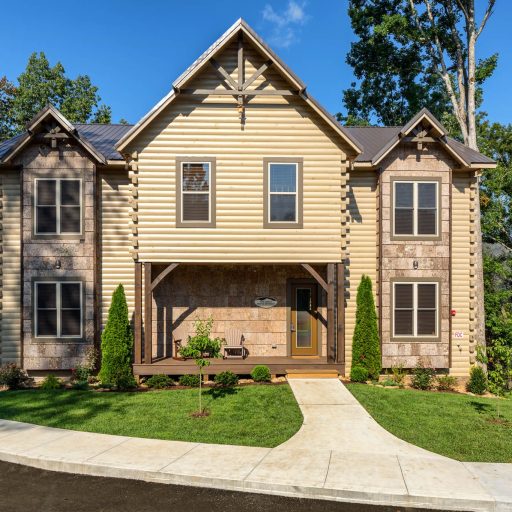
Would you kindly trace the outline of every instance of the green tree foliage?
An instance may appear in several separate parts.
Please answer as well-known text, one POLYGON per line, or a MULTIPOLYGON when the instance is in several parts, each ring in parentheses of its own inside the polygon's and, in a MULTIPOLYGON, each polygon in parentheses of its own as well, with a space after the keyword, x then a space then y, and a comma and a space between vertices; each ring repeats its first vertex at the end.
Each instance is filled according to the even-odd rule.
POLYGON ((27 123, 34 117, 36 113, 50 103, 60 110, 67 119, 74 123, 84 123, 88 122, 109 123, 111 119, 111 108, 101 103, 98 87, 92 84, 90 77, 86 75, 79 75, 74 79, 67 77, 63 66, 59 61, 52 67, 44 53, 32 53, 29 59, 26 68, 18 77, 18 82, 16 86, 8 81, 6 77, 0 79, 0 141, 24 130, 27 123))
POLYGON ((119 389, 126 389, 135 385, 132 369, 133 335, 128 316, 128 309, 124 289, 121 283, 114 291, 106 325, 101 337, 101 344, 102 360, 99 378, 102 384, 114 386, 119 389))
POLYGON ((352 366, 360 366, 366 369, 370 378, 378 378, 381 368, 381 360, 380 343, 378 331, 377 319, 372 288, 372 283, 370 277, 363 275, 357 291, 356 306, 356 322, 353 336, 352 353, 352 366))
MULTIPOLYGON (((403 125, 422 108, 426 107, 442 120, 453 135, 459 135, 461 131, 446 84, 448 79, 453 86, 455 99, 460 99, 460 94, 467 96, 469 83, 467 69, 467 58, 465 18, 458 2, 454 0, 428 0, 434 24, 429 17, 424 0, 414 0, 416 15, 411 8, 411 0, 350 0, 348 12, 356 39, 345 60, 353 69, 356 80, 343 94, 343 101, 346 111, 346 118, 378 122, 385 125, 403 125), (446 81, 443 75, 443 64, 440 58, 441 54, 446 68, 446 81), (443 49, 440 55, 436 48, 443 49)), ((482 103, 482 85, 492 74, 497 64, 497 53, 477 62, 475 72, 475 96, 477 107, 482 103)))

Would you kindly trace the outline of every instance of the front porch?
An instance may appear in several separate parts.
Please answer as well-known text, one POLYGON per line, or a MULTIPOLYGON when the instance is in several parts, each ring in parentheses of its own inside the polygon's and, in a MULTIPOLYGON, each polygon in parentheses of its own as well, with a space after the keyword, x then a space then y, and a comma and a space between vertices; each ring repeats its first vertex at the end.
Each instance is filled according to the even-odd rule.
POLYGON ((212 318, 214 322, 211 336, 225 339, 231 330, 236 329, 243 334, 245 358, 231 359, 212 359, 205 373, 213 375, 228 370, 241 375, 249 374, 254 366, 261 364, 268 366, 272 375, 321 371, 344 373, 344 263, 314 264, 210 264, 137 262, 135 268, 136 295, 134 325, 135 329, 134 374, 140 376, 159 374, 177 375, 197 373, 197 367, 192 359, 182 360, 177 352, 177 342, 185 345, 189 336, 194 334, 194 320, 212 318))
MULTIPOLYGON (((210 365, 204 369, 204 374, 213 375, 229 370, 239 375, 248 375, 255 365, 264 365, 268 366, 272 375, 284 375, 295 372, 308 373, 327 370, 344 375, 345 365, 341 363, 329 362, 326 357, 308 358, 278 357, 267 356, 249 357, 242 359, 212 359, 210 365)), ((193 360, 178 360, 170 358, 164 358, 149 364, 142 363, 133 365, 134 374, 140 376, 159 374, 173 375, 194 374, 199 372, 193 360)))

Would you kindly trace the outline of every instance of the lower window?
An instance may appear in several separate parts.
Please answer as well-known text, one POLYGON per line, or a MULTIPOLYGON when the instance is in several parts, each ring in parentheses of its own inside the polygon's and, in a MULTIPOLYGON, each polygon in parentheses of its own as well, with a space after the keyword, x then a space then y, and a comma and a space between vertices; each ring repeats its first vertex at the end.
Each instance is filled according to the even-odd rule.
POLYGON ((35 296, 35 337, 82 338, 83 299, 82 288, 82 283, 73 281, 51 282, 53 281, 35 282, 34 290, 35 296))
POLYGON ((394 320, 393 331, 394 337, 430 337, 434 338, 438 336, 438 282, 393 282, 393 316, 394 320))

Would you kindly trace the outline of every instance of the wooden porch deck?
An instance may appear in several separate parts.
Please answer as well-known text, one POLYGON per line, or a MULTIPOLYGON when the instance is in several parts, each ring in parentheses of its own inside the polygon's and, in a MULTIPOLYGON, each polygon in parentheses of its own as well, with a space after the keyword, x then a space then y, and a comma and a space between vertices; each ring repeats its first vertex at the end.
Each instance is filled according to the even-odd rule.
MULTIPOLYGON (((250 356, 245 359, 212 359, 210 365, 204 369, 204 374, 214 375, 224 371, 229 370, 237 374, 242 375, 249 374, 254 366, 259 365, 265 365, 269 367, 271 374, 280 375, 284 375, 290 370, 301 371, 306 372, 316 370, 335 370, 342 374, 344 373, 344 365, 339 363, 328 362, 326 357, 314 358, 272 357, 252 357, 250 356)), ((157 360, 150 364, 141 363, 133 365, 133 370, 135 375, 146 376, 157 374, 175 375, 192 374, 198 373, 198 369, 193 360, 177 360, 170 358, 157 360)))

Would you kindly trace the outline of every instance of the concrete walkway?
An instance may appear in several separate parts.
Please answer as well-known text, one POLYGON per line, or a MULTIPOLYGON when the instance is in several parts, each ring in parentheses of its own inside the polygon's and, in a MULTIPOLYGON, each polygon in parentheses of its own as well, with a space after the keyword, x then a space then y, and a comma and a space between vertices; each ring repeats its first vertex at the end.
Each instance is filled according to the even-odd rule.
POLYGON ((410 506, 451 510, 512 511, 512 464, 461 463, 429 452, 398 439, 380 427, 337 379, 292 379, 290 383, 304 416, 304 424, 295 436, 274 449, 141 439, 56 429, 15 422, 0 420, 0 460, 28 465, 44 469, 101 476, 108 476, 160 482, 342 501, 400 506, 410 506))

